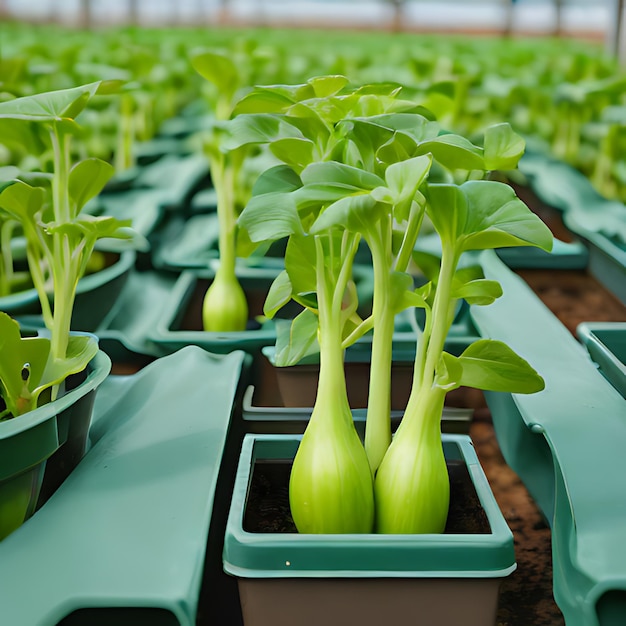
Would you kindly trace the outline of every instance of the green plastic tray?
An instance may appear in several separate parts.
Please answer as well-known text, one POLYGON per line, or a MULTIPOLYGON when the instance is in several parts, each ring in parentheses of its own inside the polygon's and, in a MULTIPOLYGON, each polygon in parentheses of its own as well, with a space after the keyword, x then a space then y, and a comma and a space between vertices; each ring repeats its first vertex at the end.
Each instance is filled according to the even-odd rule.
POLYGON ((621 394, 626 399, 626 322, 584 322, 577 327, 577 335, 586 347, 591 357, 598 366, 601 372, 621 394))
POLYGON ((487 278, 497 280, 503 285, 504 295, 491 306, 472 308, 472 315, 482 335, 506 342, 540 372, 546 383, 545 391, 529 395, 486 392, 501 450, 507 462, 522 479, 542 510, 552 529, 553 579, 554 597, 569 626, 612 626, 626 622, 626 549, 623 538, 626 521, 626 494, 623 477, 626 473, 626 401, 598 370, 586 350, 522 280, 512 272, 491 251, 481 254, 481 262, 487 278))
POLYGON ((98 394, 91 433, 92 447, 80 464, 44 507, 0 545, 0 599, 2 623, 18 626, 125 624, 153 626, 196 625, 200 602, 211 623, 238 624, 228 616, 212 613, 220 603, 236 604, 236 590, 231 594, 220 584, 221 566, 204 555, 221 552, 224 528, 214 527, 218 509, 228 506, 224 489, 218 486, 225 450, 230 444, 231 416, 243 360, 242 352, 217 357, 193 346, 157 361, 131 377, 110 376, 98 394))

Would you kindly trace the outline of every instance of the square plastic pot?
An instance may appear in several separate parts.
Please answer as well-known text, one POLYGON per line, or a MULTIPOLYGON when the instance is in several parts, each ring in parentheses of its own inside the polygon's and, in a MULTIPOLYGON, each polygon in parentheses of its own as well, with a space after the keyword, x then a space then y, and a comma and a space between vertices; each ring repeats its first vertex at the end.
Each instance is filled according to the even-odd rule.
POLYGON ((247 435, 243 443, 226 530, 223 558, 224 570, 237 578, 245 626, 304 626, 357 624, 371 626, 383 623, 418 626, 492 626, 495 620, 500 582, 516 568, 512 534, 498 508, 469 438, 464 435, 442 435, 447 462, 466 468, 487 520, 487 531, 480 534, 364 535, 315 535, 292 533, 252 532, 244 526, 251 483, 256 463, 292 462, 301 437, 294 435, 247 435))

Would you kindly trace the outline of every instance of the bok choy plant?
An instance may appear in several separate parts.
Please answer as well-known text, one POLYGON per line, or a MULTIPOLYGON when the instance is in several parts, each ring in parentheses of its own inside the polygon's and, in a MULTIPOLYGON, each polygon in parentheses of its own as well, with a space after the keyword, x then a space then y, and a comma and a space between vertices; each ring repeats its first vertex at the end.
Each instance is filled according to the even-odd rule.
MULTIPOLYGON (((245 330, 248 318, 248 302, 236 274, 236 260, 238 256, 248 256, 254 248, 237 227, 237 218, 250 195, 251 185, 248 180, 245 164, 250 162, 258 140, 254 138, 240 142, 235 146, 228 145, 228 125, 223 123, 232 116, 238 92, 247 86, 245 75, 228 53, 218 50, 205 50, 192 55, 192 64, 197 73, 207 80, 213 88, 208 95, 215 120, 204 139, 204 148, 209 160, 211 178, 216 191, 217 199, 219 265, 203 301, 203 330, 225 332, 245 330)), ((253 66, 252 57, 248 55, 247 59, 253 66)))
MULTIPOLYGON (((241 128, 273 124, 290 134, 270 141, 270 149, 286 163, 263 174, 239 222, 253 241, 289 236, 284 274, 278 277, 266 301, 266 314, 270 315, 292 297, 306 308, 293 322, 284 364, 297 361, 318 338, 320 350, 320 378, 314 412, 294 462, 289 496, 296 525, 301 532, 345 532, 335 518, 341 506, 333 504, 353 488, 364 503, 365 469, 359 469, 359 481, 340 469, 354 461, 357 447, 328 440, 348 431, 344 393, 332 388, 342 410, 331 409, 326 372, 330 369, 345 388, 344 370, 329 366, 325 335, 330 332, 341 351, 373 328, 372 364, 365 440, 370 476, 374 477, 376 531, 383 532, 442 532, 449 501, 448 477, 440 436, 440 419, 446 392, 461 385, 526 393, 539 390, 544 382, 529 365, 504 345, 486 340, 478 341, 457 358, 444 352, 444 344, 458 299, 487 305, 500 295, 499 285, 484 280, 479 270, 457 270, 462 254, 468 251, 510 245, 538 245, 549 250, 552 234, 504 184, 481 179, 493 168, 514 168, 523 150, 523 141, 505 124, 488 128, 482 146, 442 130, 425 109, 396 97, 400 90, 388 91, 382 86, 365 86, 344 94, 333 92, 284 104, 296 90, 269 88, 250 95, 249 101, 272 98, 279 113, 241 115, 233 121, 241 128), (389 416, 391 355, 395 313, 410 307, 425 308, 426 322, 418 341, 413 390, 401 425, 392 442, 389 416), (344 255, 362 237, 372 252, 375 285, 372 316, 362 321, 353 306, 323 310, 331 284, 334 302, 350 283, 331 271, 338 258, 347 272, 354 257, 344 255), (420 257, 413 252, 426 217, 441 239, 442 259, 429 282, 416 289, 409 265, 420 257), (329 330, 326 316, 334 311, 343 325, 343 333, 329 330), (303 279, 312 272, 308 264, 316 269, 316 281, 303 279), (340 239, 342 246, 318 243, 340 239), (323 515, 329 520, 310 519, 323 515), (319 316, 315 325, 311 312, 319 316)), ((367 517, 368 508, 362 508, 352 516, 367 517)))
MULTIPOLYGON (((99 81, 79 87, 18 98, 0 103, 0 133, 8 122, 13 133, 22 133, 25 143, 34 144, 34 136, 41 147, 41 155, 51 153, 50 187, 34 187, 18 178, 3 184, 0 193, 0 214, 20 223, 26 240, 29 270, 38 293, 44 322, 50 333, 49 361, 56 367, 75 358, 74 342, 70 341, 71 320, 78 281, 84 274, 97 241, 102 238, 133 239, 135 235, 128 222, 105 216, 97 217, 80 213, 87 201, 100 192, 115 170, 110 164, 95 158, 86 158, 73 163, 72 141, 82 131, 74 119, 97 94, 107 91, 110 86, 99 81)), ((83 369, 98 349, 94 338, 90 349, 81 351, 83 369)))

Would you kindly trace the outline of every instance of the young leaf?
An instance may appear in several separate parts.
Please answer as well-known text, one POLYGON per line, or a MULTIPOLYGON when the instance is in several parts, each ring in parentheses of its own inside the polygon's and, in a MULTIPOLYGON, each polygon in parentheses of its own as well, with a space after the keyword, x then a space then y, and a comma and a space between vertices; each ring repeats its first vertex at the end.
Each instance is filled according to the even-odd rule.
POLYGON ((57 121, 63 118, 73 119, 84 109, 91 97, 95 95, 100 83, 95 82, 90 84, 79 87, 26 96, 3 102, 0 102, 0 119, 5 118, 18 120, 43 122, 48 121, 57 121))
POLYGON ((428 199, 427 212, 444 243, 453 243, 457 251, 487 249, 507 246, 534 245, 549 251, 552 245, 552 233, 539 217, 532 213, 508 185, 493 181, 469 181, 460 186, 444 184, 430 184, 426 192, 428 199))
POLYGON ((318 234, 340 225, 351 232, 366 233, 369 229, 374 228, 376 224, 386 212, 383 205, 375 200, 370 194, 360 193, 354 195, 348 195, 331 204, 322 211, 310 228, 311 234, 318 234))
POLYGON ((4 312, 0 312, 0 389, 7 408, 14 417, 34 408, 36 404, 36 398, 33 393, 44 372, 50 349, 50 340, 43 337, 21 337, 19 324, 4 312))
POLYGON ((483 339, 474 342, 458 357, 458 361, 462 367, 462 375, 457 384, 484 390, 529 394, 543 390, 545 386, 543 378, 531 367, 529 363, 517 354, 503 342, 489 339, 483 339))
POLYGON ((98 351, 98 340, 94 335, 82 334, 74 334, 69 337, 68 345, 65 358, 57 360, 49 360, 46 365, 45 370, 35 391, 38 396, 44 389, 60 383, 69 375, 83 371, 98 351))
POLYGON ((45 197, 45 192, 43 188, 39 187, 33 187, 26 183, 19 180, 11 181, 0 191, 0 208, 3 209, 15 219, 21 222, 27 222, 34 219, 34 217, 41 209, 43 205, 45 197))
POLYGON ((269 318, 273 318, 277 311, 287 304, 291 300, 293 291, 292 285, 287 271, 283 269, 274 280, 267 294, 263 309, 264 315, 269 318))
POLYGON ((239 227, 247 232, 252 242, 273 241, 294 234, 304 234, 293 194, 278 192, 276 193, 268 193, 251 197, 248 203, 240 215, 237 222, 239 227))
POLYGON ((115 172, 115 168, 108 163, 96 158, 89 158, 77 163, 70 171, 68 187, 70 198, 74 204, 74 217, 79 214, 86 203, 101 192, 105 185, 115 172))
POLYGON ((191 64, 195 71, 208 81, 215 85, 219 92, 229 98, 232 97, 239 86, 239 73, 235 64, 229 55, 216 50, 211 50, 207 51, 194 53, 191 57, 191 64))
POLYGON ((489 127, 485 130, 484 141, 484 152, 485 168, 491 170, 511 170, 516 168, 525 150, 525 142, 522 137, 516 134, 508 123, 501 123, 489 127))
POLYGON ((319 351, 317 344, 318 322, 318 316, 307 308, 292 320, 288 332, 279 332, 279 328, 284 328, 283 324, 277 325, 277 336, 274 360, 275 365, 279 367, 283 367, 295 365, 309 354, 315 353, 319 351))

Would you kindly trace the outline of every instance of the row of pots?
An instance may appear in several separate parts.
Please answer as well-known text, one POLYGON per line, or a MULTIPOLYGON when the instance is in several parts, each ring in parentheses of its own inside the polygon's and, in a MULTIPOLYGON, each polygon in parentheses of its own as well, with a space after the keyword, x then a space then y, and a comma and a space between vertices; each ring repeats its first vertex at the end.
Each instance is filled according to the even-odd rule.
MULTIPOLYGON (((464 482, 488 520, 481 530, 469 533, 457 528, 444 535, 381 537, 375 535, 336 537, 270 533, 249 527, 245 510, 260 470, 270 470, 261 480, 286 490, 280 466, 288 466, 307 418, 309 401, 300 406, 275 406, 280 394, 268 349, 276 340, 275 328, 269 324, 236 336, 200 331, 198 316, 184 310, 212 278, 212 271, 176 267, 159 252, 159 232, 177 212, 192 214, 194 193, 187 187, 180 202, 161 203, 148 233, 154 248, 130 268, 118 297, 106 297, 112 309, 92 327, 101 344, 100 361, 107 352, 119 368, 126 360, 133 368, 155 361, 133 376, 110 376, 101 386, 91 429, 89 453, 38 514, 1 544, 3 566, 13 573, 12 585, 23 585, 27 569, 14 569, 25 545, 31 545, 31 565, 45 553, 52 564, 62 559, 51 544, 69 546, 72 556, 55 585, 38 594, 50 572, 45 568, 31 581, 41 601, 25 608, 10 585, 3 592, 3 608, 12 623, 91 623, 97 613, 140 623, 238 623, 243 618, 246 624, 342 623, 355 618, 373 624, 389 618, 393 623, 493 624, 500 580, 515 568, 512 535, 496 505, 466 432, 471 412, 446 409, 444 445, 451 475, 464 482), (168 589, 166 565, 183 574, 180 584, 168 589), (355 605, 362 610, 360 619, 343 611, 355 605), (240 591, 222 568, 240 579, 240 591), (86 545, 92 550, 88 562, 82 562, 86 545)), ((577 612, 585 624, 609 624, 612 615, 623 616, 618 554, 590 571, 569 571, 559 564, 577 561, 575 552, 599 527, 583 532, 577 503, 567 499, 578 492, 578 477, 562 459, 563 441, 535 418, 513 420, 511 406, 524 416, 521 398, 495 394, 489 400, 506 461, 522 476, 550 522, 555 536, 555 595, 569 622, 577 612), (531 450, 532 461, 522 467, 510 451, 531 450)), ((556 390, 539 397, 555 402, 570 393, 569 410, 578 405, 569 371, 562 388, 557 384, 561 355, 571 345, 551 321, 550 332, 519 347, 519 352, 539 367, 556 390), (546 351, 553 357, 538 365, 546 351)), ((502 317, 510 328, 511 313, 490 308, 460 311, 448 348, 453 353, 478 336, 498 336, 502 317)), ((575 341, 576 358, 585 374, 593 372, 586 394, 612 404, 596 408, 617 417, 624 406, 575 341)), ((396 381, 411 358, 411 336, 398 321, 396 381)), ((258 263, 240 268, 254 286, 275 276, 281 265, 258 263)), ((521 315, 539 305, 535 295, 513 288, 504 300, 521 315)), ((542 313, 519 322, 514 332, 525 339, 551 315, 539 307, 542 313)), ((482 257, 483 268, 508 283, 510 271, 493 256, 482 257)), ((367 344, 360 344, 354 354, 355 365, 367 365, 367 344)), ((533 415, 555 414, 553 405, 544 412, 533 405, 533 415)), ((151 189, 131 189, 136 198, 151 189)), ((189 176, 194 192, 200 178, 189 176)), ((355 420, 363 420, 356 400, 355 420)), ((620 436, 614 434, 613 446, 619 447, 620 436)), ((622 433, 612 420, 613 433, 622 433)))

